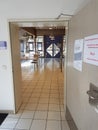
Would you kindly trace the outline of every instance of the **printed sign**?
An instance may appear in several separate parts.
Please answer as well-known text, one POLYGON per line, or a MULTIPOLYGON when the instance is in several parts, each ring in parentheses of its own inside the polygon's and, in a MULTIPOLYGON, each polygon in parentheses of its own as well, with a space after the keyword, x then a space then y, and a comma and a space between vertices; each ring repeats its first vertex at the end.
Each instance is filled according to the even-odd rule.
POLYGON ((82 59, 83 45, 83 39, 78 39, 80 40, 75 40, 74 47, 74 68, 80 71, 82 71, 82 59))
POLYGON ((84 43, 84 59, 83 57, 84 61, 84 62, 98 66, 98 34, 94 35, 86 37, 85 36, 84 43))
POLYGON ((7 48, 7 42, 5 41, 0 41, 0 50, 6 50, 7 48))

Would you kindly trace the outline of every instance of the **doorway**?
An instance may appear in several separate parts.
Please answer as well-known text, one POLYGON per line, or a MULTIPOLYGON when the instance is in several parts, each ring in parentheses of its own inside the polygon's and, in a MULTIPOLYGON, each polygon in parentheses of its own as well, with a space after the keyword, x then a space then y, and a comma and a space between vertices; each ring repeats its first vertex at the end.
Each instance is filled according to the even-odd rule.
MULTIPOLYGON (((16 44, 17 43, 20 41, 18 40, 17 41, 17 42, 15 42, 16 40, 14 39, 18 39, 19 39, 18 35, 19 27, 19 22, 11 22, 10 26, 11 24, 10 30, 12 30, 11 27, 13 26, 13 27, 14 32, 16 29, 16 27, 18 31, 15 31, 17 32, 13 33, 13 31, 11 31, 10 36, 11 34, 11 39, 12 53, 12 57, 13 71, 14 73, 13 74, 14 90, 15 90, 14 95, 15 93, 15 104, 16 102, 15 107, 16 107, 15 111, 17 111, 21 103, 22 102, 18 99, 21 99, 21 94, 22 96, 21 91, 21 87, 19 87, 20 85, 17 84, 17 82, 21 84, 21 80, 20 82, 21 77, 21 71, 20 67, 19 70, 18 68, 16 69, 15 67, 17 64, 15 63, 13 63, 17 61, 17 63, 18 61, 18 66, 20 66, 20 49, 18 45, 18 50, 15 51, 14 46, 15 48, 16 44), (15 72, 16 70, 18 70, 17 73, 18 71, 20 74, 20 79, 17 79, 16 81, 17 74, 15 72), (14 56, 14 53, 18 54, 16 55, 18 56, 14 56), (21 102, 19 104, 17 101, 17 100, 21 102), (16 34, 15 34, 16 33, 17 33, 17 37, 16 38, 16 34), (13 40, 14 41, 15 44, 13 44, 13 40), (16 86, 18 85, 18 87, 16 86), (14 23, 16 24, 13 24, 14 23)), ((54 37, 56 39, 51 39, 52 37, 50 39, 50 42, 52 45, 50 45, 50 48, 52 48, 51 53, 50 53, 48 49, 49 49, 47 44, 45 51, 46 49, 46 53, 48 53, 48 52, 51 54, 46 57, 47 58, 60 58, 61 53, 60 55, 60 53, 62 48, 60 44, 61 42, 62 44, 63 40, 62 36, 59 36, 59 38, 55 36, 54 37)), ((46 37, 49 38, 49 36, 46 37)))

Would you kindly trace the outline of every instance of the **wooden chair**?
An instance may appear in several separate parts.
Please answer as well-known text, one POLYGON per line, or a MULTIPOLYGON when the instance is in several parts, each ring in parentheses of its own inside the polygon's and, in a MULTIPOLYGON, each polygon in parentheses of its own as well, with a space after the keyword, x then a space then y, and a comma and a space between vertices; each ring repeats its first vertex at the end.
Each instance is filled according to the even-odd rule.
POLYGON ((32 64, 33 63, 37 65, 38 68, 38 62, 39 56, 36 52, 33 56, 32 64))

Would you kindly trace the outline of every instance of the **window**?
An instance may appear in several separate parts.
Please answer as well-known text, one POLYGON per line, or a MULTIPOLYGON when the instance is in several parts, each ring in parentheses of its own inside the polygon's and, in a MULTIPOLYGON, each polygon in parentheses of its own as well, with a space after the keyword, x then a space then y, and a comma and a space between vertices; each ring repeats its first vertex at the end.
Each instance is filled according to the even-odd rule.
POLYGON ((37 42, 37 49, 38 51, 42 51, 42 42, 37 42))

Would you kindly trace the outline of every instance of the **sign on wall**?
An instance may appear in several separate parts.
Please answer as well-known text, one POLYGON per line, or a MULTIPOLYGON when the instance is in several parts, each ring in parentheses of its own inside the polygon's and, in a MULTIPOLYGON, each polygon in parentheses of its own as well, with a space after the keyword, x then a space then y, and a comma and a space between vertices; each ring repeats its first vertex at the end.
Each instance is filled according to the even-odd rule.
POLYGON ((7 42, 5 41, 0 41, 0 50, 6 50, 7 48, 7 42))
POLYGON ((79 40, 75 40, 74 47, 74 68, 80 71, 82 71, 82 61, 83 47, 83 41, 85 40, 81 39, 77 39, 79 40))
POLYGON ((84 43, 84 59, 83 57, 84 61, 84 62, 91 64, 96 65, 98 66, 98 34, 94 35, 86 37, 85 36, 84 43))

